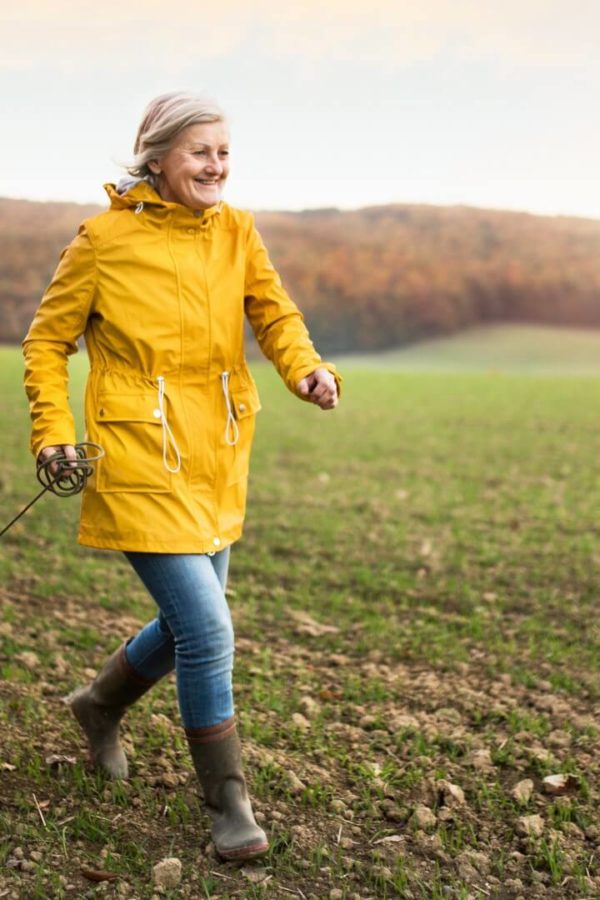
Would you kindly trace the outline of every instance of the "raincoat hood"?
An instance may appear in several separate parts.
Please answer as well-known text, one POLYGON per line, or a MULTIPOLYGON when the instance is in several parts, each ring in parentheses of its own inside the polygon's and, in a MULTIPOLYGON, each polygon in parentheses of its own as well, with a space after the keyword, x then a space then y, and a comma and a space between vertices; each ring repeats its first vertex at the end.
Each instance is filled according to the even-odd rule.
POLYGON ((221 211, 223 205, 222 201, 212 207, 202 210, 192 210, 177 203, 163 200, 157 190, 145 179, 137 179, 133 177, 127 177, 121 179, 117 185, 113 183, 107 183, 103 185, 109 199, 111 210, 120 210, 140 207, 140 213, 144 206, 184 211, 198 218, 209 218, 221 211))

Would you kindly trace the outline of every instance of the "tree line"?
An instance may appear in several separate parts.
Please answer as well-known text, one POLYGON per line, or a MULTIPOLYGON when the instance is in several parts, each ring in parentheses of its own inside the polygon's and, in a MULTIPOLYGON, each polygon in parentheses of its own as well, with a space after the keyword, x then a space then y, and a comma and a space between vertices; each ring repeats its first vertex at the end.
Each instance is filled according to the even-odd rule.
MULTIPOLYGON (((371 352, 484 323, 504 321, 600 327, 600 221, 473 208, 394 204, 349 211, 326 209, 298 212, 261 212, 255 219, 287 289, 303 311, 316 344, 324 352, 371 352)), ((99 211, 99 207, 65 203, 42 203, 0 198, 0 343, 20 343, 56 265, 61 249, 72 239, 82 219, 99 211)))

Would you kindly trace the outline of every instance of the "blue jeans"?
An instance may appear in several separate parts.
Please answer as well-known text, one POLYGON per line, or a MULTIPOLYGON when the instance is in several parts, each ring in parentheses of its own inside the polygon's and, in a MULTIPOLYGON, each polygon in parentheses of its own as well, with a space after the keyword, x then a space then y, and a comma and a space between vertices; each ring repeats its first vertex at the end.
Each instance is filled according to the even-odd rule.
POLYGON ((128 661, 135 671, 145 679, 154 681, 169 673, 175 666, 178 698, 183 724, 186 730, 210 727, 233 716, 232 675, 234 647, 233 627, 225 594, 229 557, 229 547, 213 555, 128 552, 124 553, 160 609, 159 615, 149 623, 127 644, 125 652, 128 661))

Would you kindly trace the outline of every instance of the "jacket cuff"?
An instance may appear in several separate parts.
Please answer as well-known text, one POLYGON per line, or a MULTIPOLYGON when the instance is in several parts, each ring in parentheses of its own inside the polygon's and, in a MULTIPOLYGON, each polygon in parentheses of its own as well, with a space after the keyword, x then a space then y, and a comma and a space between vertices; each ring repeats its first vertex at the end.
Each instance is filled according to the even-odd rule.
POLYGON ((30 447, 32 453, 37 462, 40 453, 44 448, 52 446, 60 447, 58 446, 69 445, 74 446, 76 443, 76 437, 74 432, 67 433, 63 432, 48 432, 38 437, 32 437, 30 447))

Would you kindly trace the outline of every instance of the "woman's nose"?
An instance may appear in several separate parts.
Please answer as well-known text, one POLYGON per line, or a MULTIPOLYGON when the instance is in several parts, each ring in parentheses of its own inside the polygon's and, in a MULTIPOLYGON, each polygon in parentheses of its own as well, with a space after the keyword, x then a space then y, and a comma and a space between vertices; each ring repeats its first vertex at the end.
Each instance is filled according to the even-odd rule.
POLYGON ((217 156, 207 162, 206 169, 212 174, 218 175, 222 174, 223 170, 223 166, 222 162, 217 156))

